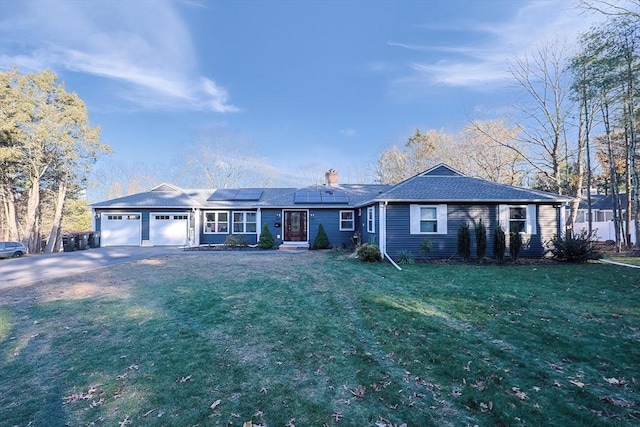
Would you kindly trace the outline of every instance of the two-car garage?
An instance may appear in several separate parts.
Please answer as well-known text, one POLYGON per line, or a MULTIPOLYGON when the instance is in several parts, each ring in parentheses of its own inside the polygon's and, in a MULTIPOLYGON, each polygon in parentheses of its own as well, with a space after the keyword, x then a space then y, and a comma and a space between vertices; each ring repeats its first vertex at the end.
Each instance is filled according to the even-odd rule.
POLYGON ((101 246, 140 246, 144 244, 155 246, 178 246, 187 244, 188 234, 189 216, 188 212, 151 212, 143 217, 142 213, 134 213, 102 212, 100 218, 101 246), (145 227, 148 223, 148 227, 145 231, 145 227))

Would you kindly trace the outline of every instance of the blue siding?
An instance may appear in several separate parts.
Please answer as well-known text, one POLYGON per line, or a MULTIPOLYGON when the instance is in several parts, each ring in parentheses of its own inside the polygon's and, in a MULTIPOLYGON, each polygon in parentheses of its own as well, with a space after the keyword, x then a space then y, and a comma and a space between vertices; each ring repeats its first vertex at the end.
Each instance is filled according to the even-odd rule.
POLYGON ((361 212, 359 224, 360 228, 359 231, 361 234, 361 243, 373 243, 378 244, 380 243, 379 226, 379 206, 376 202, 376 204, 364 206, 360 210, 361 212), (370 234, 367 230, 367 212, 368 208, 374 206, 374 232, 370 234))
MULTIPOLYGON (((447 235, 410 235, 410 204, 390 203, 387 207, 387 252, 392 258, 396 258, 401 250, 409 250, 416 259, 431 258, 444 258, 457 257, 457 242, 458 230, 464 222, 469 224, 471 235, 471 255, 475 258, 477 251, 475 236, 475 225, 481 218, 487 230, 487 257, 493 257, 493 233, 499 221, 498 204, 486 205, 451 204, 446 207, 448 211, 447 230, 447 235), (425 256, 420 250, 420 245, 427 238, 432 244, 432 251, 425 256)), ((527 237, 521 252, 521 257, 540 257, 544 255, 546 243, 556 231, 559 218, 558 208, 547 205, 542 205, 537 208, 537 234, 527 237)))
MULTIPOLYGON (((319 225, 322 224, 324 229, 327 234, 329 241, 331 247, 342 248, 353 247, 353 242, 352 238, 355 231, 340 231, 340 210, 350 210, 352 209, 309 209, 309 222, 308 226, 309 232, 309 243, 312 247, 317 236, 319 225)), ((357 210, 354 217, 354 221, 357 226, 357 210)))
POLYGON ((282 244, 283 238, 283 218, 281 217, 282 213, 282 209, 261 209, 262 226, 267 225, 270 232, 274 238, 276 246, 282 244), (276 224, 279 224, 279 227, 276 227, 276 224))
POLYGON ((149 240, 150 232, 150 211, 146 210, 148 211, 142 211, 141 220, 141 230, 142 240, 149 240))

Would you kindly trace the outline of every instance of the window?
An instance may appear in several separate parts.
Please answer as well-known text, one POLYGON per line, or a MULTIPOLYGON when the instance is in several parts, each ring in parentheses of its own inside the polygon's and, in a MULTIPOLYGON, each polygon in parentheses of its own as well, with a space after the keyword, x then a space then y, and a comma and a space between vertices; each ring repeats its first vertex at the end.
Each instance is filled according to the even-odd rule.
POLYGON ((533 205, 499 205, 499 215, 500 223, 505 232, 514 232, 528 234, 532 235, 537 233, 536 221, 537 215, 537 206, 532 204, 533 205))
POLYGON ((435 233, 438 231, 437 222, 437 207, 420 207, 420 233, 435 233))
POLYGON ((228 225, 229 217, 229 213, 224 211, 205 212, 205 233, 229 233, 228 225))
POLYGON ((526 220, 527 216, 526 207, 509 207, 509 232, 514 233, 518 233, 526 231, 526 220))
POLYGON ((188 219, 188 215, 174 215, 173 218, 175 220, 186 220, 188 219))
POLYGON ((410 205, 410 234, 447 234, 447 204, 442 204, 440 205, 410 205))
POLYGON ((354 211, 340 211, 340 231, 353 231, 355 228, 354 211))
POLYGON ((375 233, 375 206, 371 206, 367 208, 367 232, 370 233, 375 233))
POLYGON ((233 212, 233 233, 256 233, 257 228, 256 225, 256 212, 246 211, 248 212, 233 212))

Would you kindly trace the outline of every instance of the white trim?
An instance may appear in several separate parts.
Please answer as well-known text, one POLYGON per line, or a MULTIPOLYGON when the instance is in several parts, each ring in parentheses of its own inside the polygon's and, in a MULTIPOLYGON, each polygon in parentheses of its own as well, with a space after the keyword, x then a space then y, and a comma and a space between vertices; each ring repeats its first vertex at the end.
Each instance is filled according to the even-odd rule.
POLYGON ((339 231, 354 231, 355 229, 355 210, 340 210, 339 213, 339 231), (342 214, 345 213, 350 213, 351 215, 351 222, 352 224, 350 228, 343 228, 342 225, 343 220, 342 218, 342 214))
POLYGON ((231 214, 231 234, 237 235, 242 234, 258 234, 257 223, 258 225, 257 216, 257 212, 253 210, 234 210, 231 214), (247 221, 247 216, 248 212, 256 215, 256 222, 248 222, 251 223, 256 223, 256 231, 252 232, 250 231, 246 231, 247 221), (236 223, 234 218, 235 214, 242 214, 242 222, 236 223), (242 231, 235 231, 235 224, 242 224, 242 231))
POLYGON ((382 254, 386 254, 386 240, 387 236, 386 229, 386 204, 380 202, 379 207, 379 248, 382 254))
POLYGON ((525 222, 525 229, 521 234, 533 235, 537 235, 537 205, 533 204, 502 204, 498 206, 499 222, 506 234, 510 234, 510 208, 525 208, 526 215, 525 222))
POLYGON ((261 208, 257 208, 256 213, 256 230, 257 228, 256 235, 257 242, 258 242, 260 238, 262 230, 262 217, 261 208))
POLYGON ((448 205, 444 204, 439 204, 435 205, 431 204, 410 204, 410 234, 415 235, 415 234, 422 235, 446 235, 448 232, 448 205), (421 208, 427 208, 436 209, 436 232, 421 232, 421 208))
POLYGON ((213 210, 209 210, 203 211, 203 219, 202 230, 203 234, 219 234, 223 235, 226 234, 230 234, 231 211, 227 210, 217 210, 211 209, 213 210), (206 231, 207 222, 212 222, 207 220, 207 214, 211 213, 215 213, 215 221, 213 221, 217 229, 217 225, 223 223, 218 220, 218 213, 227 213, 227 232, 210 231, 206 231))
POLYGON ((285 240, 286 233, 285 212, 289 211, 290 212, 305 212, 307 216, 306 227, 306 240, 303 242, 309 243, 310 223, 310 218, 309 209, 300 209, 282 208, 282 219, 281 223, 282 227, 282 239, 283 243, 304 243, 302 242, 285 240))
POLYGON ((372 205, 367 207, 366 225, 367 233, 372 234, 376 234, 375 219, 375 205, 372 205))

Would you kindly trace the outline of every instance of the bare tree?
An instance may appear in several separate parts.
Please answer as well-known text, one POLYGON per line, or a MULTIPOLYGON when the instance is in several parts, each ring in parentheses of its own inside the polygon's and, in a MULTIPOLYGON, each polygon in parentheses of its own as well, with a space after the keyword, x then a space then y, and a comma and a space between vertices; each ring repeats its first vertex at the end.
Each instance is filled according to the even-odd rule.
POLYGON ((590 12, 594 12, 609 16, 620 17, 626 17, 638 22, 640 21, 640 0, 628 0, 628 3, 633 6, 637 6, 635 10, 616 0, 578 0, 578 7, 590 12))
POLYGON ((567 65, 568 56, 566 47, 558 43, 546 43, 531 54, 516 58, 513 64, 509 66, 509 71, 517 87, 526 95, 526 100, 516 107, 526 125, 521 127, 520 139, 528 149, 525 153, 519 146, 507 145, 521 155, 538 175, 545 180, 550 190, 562 194, 567 192, 566 185, 570 149, 567 134, 569 130, 571 113, 574 104, 569 95, 571 78, 567 65))
POLYGON ((459 137, 458 148, 451 160, 451 164, 466 174, 495 182, 519 186, 523 185, 528 175, 528 165, 522 154, 525 150, 518 138, 520 131, 519 126, 509 127, 503 120, 479 121, 473 120, 464 128, 459 137))

